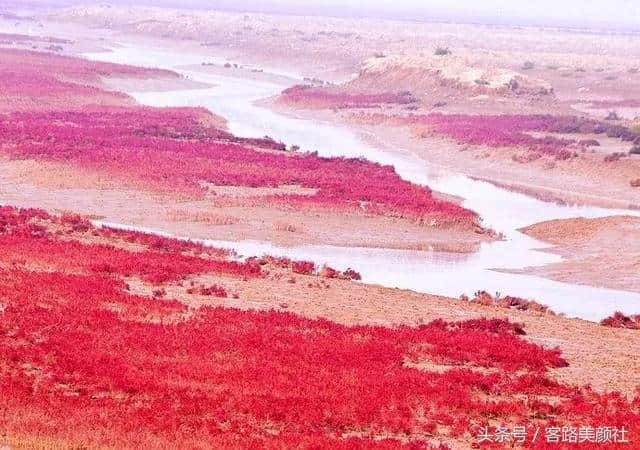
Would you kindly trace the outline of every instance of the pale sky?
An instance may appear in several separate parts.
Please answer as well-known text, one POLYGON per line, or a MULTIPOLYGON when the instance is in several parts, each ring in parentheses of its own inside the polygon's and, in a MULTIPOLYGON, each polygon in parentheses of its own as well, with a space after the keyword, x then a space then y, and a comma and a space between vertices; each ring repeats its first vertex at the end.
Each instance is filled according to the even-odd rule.
POLYGON ((364 0, 212 0, 101 0, 28 0, 24 3, 67 3, 80 4, 85 3, 142 4, 159 6, 192 7, 207 9, 222 9, 303 14, 377 16, 423 20, 453 20, 460 18, 466 21, 501 23, 526 23, 575 26, 586 25, 615 25, 640 31, 640 0, 364 0))

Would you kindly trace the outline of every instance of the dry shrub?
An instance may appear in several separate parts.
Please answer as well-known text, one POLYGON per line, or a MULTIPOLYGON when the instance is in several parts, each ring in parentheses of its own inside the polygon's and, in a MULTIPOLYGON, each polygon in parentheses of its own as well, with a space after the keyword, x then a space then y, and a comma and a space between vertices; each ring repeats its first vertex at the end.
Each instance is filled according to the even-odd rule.
POLYGON ((485 291, 476 291, 474 297, 470 299, 465 295, 461 296, 461 300, 468 301, 486 306, 495 306, 508 309, 528 310, 555 315, 553 311, 546 306, 541 304, 534 300, 527 300, 519 297, 509 296, 502 297, 499 292, 493 296, 485 291))
POLYGON ((233 216, 205 211, 172 210, 167 213, 167 217, 171 220, 177 222, 182 222, 205 223, 213 225, 232 225, 238 223, 239 219, 233 216))
POLYGON ((624 328, 637 330, 640 329, 640 315, 628 316, 618 311, 612 315, 604 319, 600 323, 601 325, 610 327, 619 328, 624 328))
POLYGON ((290 223, 282 221, 279 221, 275 222, 274 227, 276 231, 281 231, 295 233, 304 233, 305 229, 303 225, 297 225, 290 223))
POLYGON ((615 162, 628 155, 624 154, 626 153, 619 152, 615 152, 605 156, 604 161, 607 162, 615 162))

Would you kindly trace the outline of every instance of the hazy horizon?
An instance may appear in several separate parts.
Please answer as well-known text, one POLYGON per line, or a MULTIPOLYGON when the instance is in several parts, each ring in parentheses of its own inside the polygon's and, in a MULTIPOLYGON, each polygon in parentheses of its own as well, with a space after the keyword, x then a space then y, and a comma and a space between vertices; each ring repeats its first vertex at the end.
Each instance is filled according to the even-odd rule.
POLYGON ((430 1, 408 0, 397 0, 391 4, 384 0, 369 0, 364 8, 355 0, 298 1, 294 0, 260 0, 240 3, 235 0, 219 0, 214 2, 201 0, 162 0, 158 1, 140 0, 133 2, 118 0, 107 2, 72 0, 33 0, 29 2, 4 2, 0 1, 0 5, 11 5, 15 8, 32 5, 43 6, 64 6, 90 4, 137 5, 197 9, 203 9, 303 15, 372 17, 424 21, 452 21, 518 25, 538 25, 576 27, 617 28, 640 31, 640 3, 629 0, 593 1, 566 0, 562 2, 547 0, 539 0, 535 2, 516 2, 505 0, 489 0, 471 3, 464 0, 434 0, 430 1))

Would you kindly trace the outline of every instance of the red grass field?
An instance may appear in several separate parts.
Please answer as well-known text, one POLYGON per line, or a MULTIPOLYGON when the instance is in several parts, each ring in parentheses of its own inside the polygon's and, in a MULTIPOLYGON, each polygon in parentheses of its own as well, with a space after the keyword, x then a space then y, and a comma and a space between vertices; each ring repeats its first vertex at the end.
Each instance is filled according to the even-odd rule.
POLYGON ((368 326, 347 327, 322 320, 308 320, 291 314, 204 307, 195 310, 178 300, 134 295, 128 292, 124 276, 139 276, 153 283, 174 281, 194 272, 224 273, 239 277, 260 276, 259 264, 229 262, 221 251, 205 249, 195 244, 132 233, 97 230, 76 217, 52 217, 43 212, 0 209, 0 388, 0 433, 13 441, 127 448, 169 447, 179 444, 181 448, 228 447, 396 448, 404 446, 424 448, 425 443, 458 438, 472 440, 478 426, 503 424, 537 426, 570 424, 624 426, 633 434, 640 431, 639 398, 633 404, 616 394, 600 395, 586 388, 558 384, 547 377, 548 369, 566 365, 558 350, 549 350, 523 340, 523 327, 503 320, 473 320, 456 323, 436 321, 423 326, 391 328, 368 326), (87 237, 109 239, 116 245, 87 243, 87 237), (139 245, 137 251, 120 248, 123 243, 139 245))
POLYGON ((139 181, 144 188, 201 195, 206 191, 204 184, 262 187, 293 185, 318 189, 315 195, 274 195, 259 201, 292 208, 302 208, 306 205, 407 218, 419 222, 436 215, 451 221, 474 221, 475 214, 453 203, 434 198, 429 189, 402 180, 391 166, 383 166, 360 159, 322 158, 310 153, 295 155, 279 152, 284 146, 269 139, 247 139, 237 138, 210 125, 212 117, 205 110, 186 108, 149 108, 132 105, 127 106, 79 104, 95 98, 123 103, 129 100, 120 93, 106 92, 94 86, 100 76, 113 75, 143 77, 166 75, 165 71, 150 71, 35 52, 0 50, 0 91, 4 99, 0 108, 13 110, 0 117, 0 132, 4 138, 1 152, 13 158, 55 161, 108 174, 114 178, 139 181), (63 107, 68 102, 72 107, 63 107))
POLYGON ((598 140, 591 138, 592 134, 601 135, 640 145, 640 135, 636 129, 614 123, 574 116, 534 115, 516 115, 512 114, 496 115, 452 114, 437 113, 394 116, 378 113, 368 113, 360 118, 367 123, 390 123, 394 125, 413 125, 422 136, 443 136, 463 145, 484 146, 491 148, 508 148, 528 150, 533 160, 545 156, 560 160, 566 160, 576 157, 582 152, 586 151, 588 147, 601 145, 598 140))
POLYGON ((161 77, 178 77, 175 73, 158 69, 144 69, 121 65, 97 62, 47 53, 15 49, 0 48, 0 112, 11 111, 33 111, 71 109, 97 103, 106 104, 121 104, 127 101, 127 96, 118 92, 108 91, 98 88, 102 76, 122 76, 140 78, 161 77))

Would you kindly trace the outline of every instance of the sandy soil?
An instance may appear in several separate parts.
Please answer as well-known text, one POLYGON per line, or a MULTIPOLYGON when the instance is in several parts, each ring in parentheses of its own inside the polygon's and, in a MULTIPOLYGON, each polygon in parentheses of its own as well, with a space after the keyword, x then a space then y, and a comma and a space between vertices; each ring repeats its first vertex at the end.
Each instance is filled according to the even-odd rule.
POLYGON ((634 68, 640 54, 637 35, 630 34, 534 27, 516 27, 410 22, 365 18, 311 17, 211 11, 187 11, 153 8, 95 6, 72 8, 49 15, 45 18, 95 27, 106 27, 142 35, 192 40, 213 53, 234 54, 251 62, 270 62, 276 66, 308 71, 304 74, 332 81, 359 71, 361 61, 374 55, 432 55, 437 47, 449 48, 453 54, 468 57, 473 61, 486 60, 498 65, 521 69, 527 60, 535 64, 531 70, 546 70, 560 74, 568 71, 579 74, 593 72, 606 81, 607 77, 618 76, 634 68), (597 37, 598 45, 592 43, 597 37))
POLYGON ((561 255, 565 261, 545 266, 525 269, 524 272, 531 273, 566 282, 577 283, 640 292, 640 222, 640 218, 627 216, 615 216, 595 219, 583 219, 585 218, 548 221, 529 226, 521 230, 526 234, 554 245, 552 248, 544 250, 561 255))

